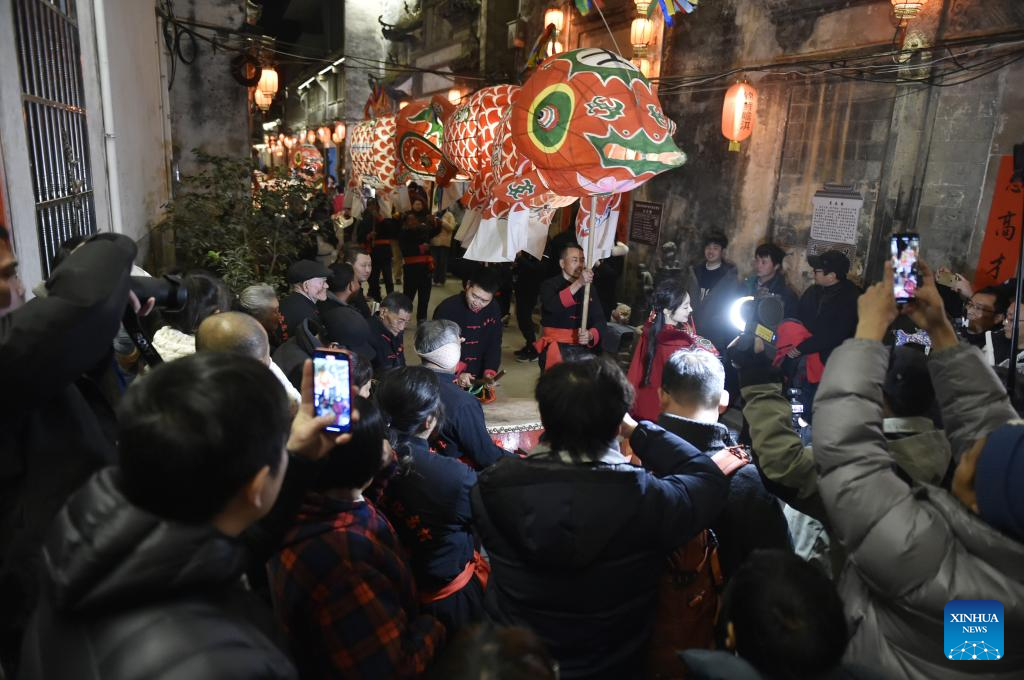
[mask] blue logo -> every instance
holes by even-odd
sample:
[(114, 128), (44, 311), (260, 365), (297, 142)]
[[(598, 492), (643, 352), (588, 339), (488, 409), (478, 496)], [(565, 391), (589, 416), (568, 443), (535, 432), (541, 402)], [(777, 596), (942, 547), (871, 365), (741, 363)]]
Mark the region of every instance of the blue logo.
[(947, 659), (956, 661), (991, 660), (1001, 659), (1005, 652), (1004, 645), (1004, 608), (1001, 602), (990, 600), (952, 600), (944, 608), (944, 654)]

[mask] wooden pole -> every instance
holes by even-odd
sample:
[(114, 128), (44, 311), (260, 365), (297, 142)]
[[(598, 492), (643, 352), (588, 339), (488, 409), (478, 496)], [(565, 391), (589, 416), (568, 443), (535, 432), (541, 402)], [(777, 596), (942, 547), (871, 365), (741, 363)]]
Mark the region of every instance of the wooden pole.
[[(596, 212), (597, 200), (597, 195), (591, 195), (591, 207), (589, 221), (589, 231), (585, 264), (585, 268), (593, 268), (594, 245), (597, 216)], [(591, 283), (586, 283), (584, 288), (583, 307), (581, 318), (581, 325), (580, 330), (585, 331), (587, 327), (590, 297)]]

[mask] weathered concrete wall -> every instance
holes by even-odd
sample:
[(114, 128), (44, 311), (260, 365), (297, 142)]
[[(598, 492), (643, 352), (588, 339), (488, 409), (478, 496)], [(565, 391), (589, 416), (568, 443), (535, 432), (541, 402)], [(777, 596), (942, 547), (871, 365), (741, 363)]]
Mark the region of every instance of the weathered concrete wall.
[(171, 154), (170, 141), (164, 131), (170, 128), (165, 103), (166, 82), (161, 79), (161, 62), (163, 51), (153, 4), (136, 0), (107, 0), (105, 16), (112, 92), (114, 144), (116, 148), (118, 183), (122, 223), (112, 228), (139, 241), (142, 259), (149, 244), (149, 229), (157, 222), (170, 195), (169, 159)]
[[(690, 158), (686, 166), (655, 179), (637, 192), (639, 198), (665, 204), (661, 241), (676, 241), (687, 259), (699, 259), (701, 236), (713, 228), (727, 232), (732, 242), (727, 256), (748, 274), (754, 247), (770, 237), (790, 251), (785, 267), (791, 282), (800, 290), (811, 280), (804, 256), (812, 214), (811, 196), (826, 182), (852, 183), (865, 199), (859, 224), (855, 272), (871, 278), (880, 270), (886, 238), (894, 227), (921, 231), (925, 258), (937, 264), (949, 263), (965, 271), (972, 271), (980, 244), (980, 228), (987, 216), (998, 157), (1024, 138), (1024, 117), (1017, 115), (1024, 97), (1012, 85), (1024, 81), (1024, 65), (1019, 64), (963, 85), (944, 89), (843, 80), (829, 83), (771, 72), (742, 72), (745, 67), (857, 48), (885, 49), (893, 37), (889, 0), (723, 0), (702, 5), (665, 36), (663, 75), (709, 74), (738, 69), (759, 89), (757, 128), (739, 153), (730, 153), (719, 129), (723, 95), (730, 82), (718, 81), (686, 88), (665, 81), (660, 87), (661, 102), (680, 127), (675, 140)], [(988, 33), (1024, 26), (1024, 3), (1009, 0), (981, 3), (976, 0), (935, 0), (913, 25), (933, 42), (938, 37)], [(633, 283), (638, 262), (654, 263), (654, 249), (637, 245), (629, 259), (626, 282)]]
[(383, 15), (383, 22), (392, 23), (397, 21), (402, 9), (402, 0), (377, 0), (373, 2), (345, 2), (344, 9), (345, 53), (368, 61), (348, 64), (345, 70), (345, 95), (344, 116), (346, 120), (357, 121), (363, 118), (363, 108), (370, 93), (367, 75), (371, 73), (380, 76), (384, 72), (378, 68), (386, 60), (389, 43), (382, 36), (378, 17)]
[[(172, 162), (175, 173), (189, 174), (194, 168), (192, 149), (198, 149), (213, 154), (243, 157), (249, 154), (248, 123), (248, 90), (231, 76), (230, 65), (233, 54), (222, 50), (215, 52), (208, 43), (198, 42), (197, 55), (191, 65), (177, 60), (170, 92), (173, 149)], [(175, 14), (180, 18), (235, 28), (242, 26), (244, 19), (244, 0), (180, 0), (174, 3)]]

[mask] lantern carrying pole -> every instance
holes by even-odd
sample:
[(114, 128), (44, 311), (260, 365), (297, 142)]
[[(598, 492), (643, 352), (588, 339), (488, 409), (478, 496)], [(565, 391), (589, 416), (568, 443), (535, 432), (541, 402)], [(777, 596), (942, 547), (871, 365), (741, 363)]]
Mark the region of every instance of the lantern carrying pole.
[[(597, 196), (593, 195), (591, 198), (590, 220), (585, 264), (586, 268), (593, 269), (594, 244), (596, 227), (597, 211)], [(580, 330), (584, 332), (587, 328), (590, 299), (591, 283), (587, 282), (584, 287), (583, 306), (581, 317), (581, 325)]]

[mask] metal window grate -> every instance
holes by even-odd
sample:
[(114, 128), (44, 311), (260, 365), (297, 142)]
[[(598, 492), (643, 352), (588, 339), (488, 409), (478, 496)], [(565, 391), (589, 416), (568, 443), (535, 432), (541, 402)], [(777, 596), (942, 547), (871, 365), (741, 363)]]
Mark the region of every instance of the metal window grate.
[(80, 43), (75, 0), (13, 0), (23, 106), (32, 175), (40, 254), (44, 275), (49, 275), (53, 257), (61, 243), (73, 236), (95, 233), (96, 226), (92, 178), (88, 159), (87, 118), (83, 90)]

